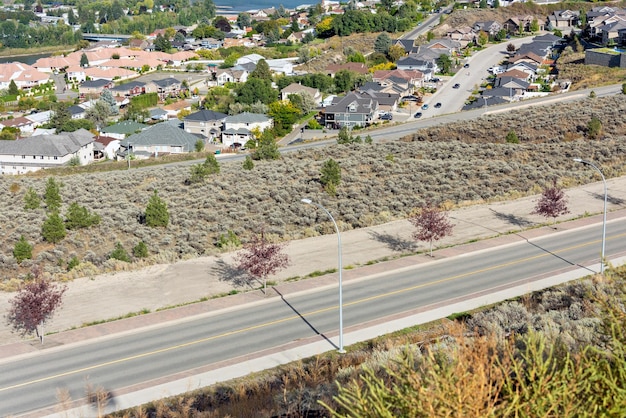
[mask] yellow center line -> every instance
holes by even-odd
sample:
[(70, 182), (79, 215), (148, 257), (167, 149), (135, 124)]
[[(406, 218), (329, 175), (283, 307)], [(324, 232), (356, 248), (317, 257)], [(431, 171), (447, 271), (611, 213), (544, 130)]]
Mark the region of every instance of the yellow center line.
[[(337, 305), (316, 310), (300, 315), (295, 315), (272, 321), (243, 328), (185, 343), (143, 353), (86, 367), (9, 386), (0, 389), (1, 392), (51, 380), (112, 365), (134, 360), (158, 354), (183, 348), (218, 339), (286, 322), (303, 317), (317, 315), (321, 313), (333, 310), (338, 309)], [(572, 246), (556, 251), (547, 252), (533, 256), (468, 272), (389, 292), (364, 298), (348, 303), (344, 303), (344, 306), (351, 306), (378, 299), (403, 293), (430, 286), (460, 279), (466, 277), (526, 262), (598, 243), (600, 240), (592, 241)], [(626, 233), (615, 236), (606, 240), (610, 240), (626, 236)]]

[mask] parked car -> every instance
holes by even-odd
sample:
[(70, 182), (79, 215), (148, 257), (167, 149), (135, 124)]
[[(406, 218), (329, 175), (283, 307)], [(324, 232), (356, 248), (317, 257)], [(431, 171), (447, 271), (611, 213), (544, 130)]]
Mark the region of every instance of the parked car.
[(381, 120), (393, 120), (393, 115), (390, 113), (384, 113), (386, 114), (382, 114), (380, 117)]
[(437, 102), (434, 107), (437, 108), (441, 108), (442, 104), (439, 102)]
[(403, 96), (401, 99), (401, 100), (406, 101), (417, 101), (420, 99), (416, 96), (410, 95), (406, 96)]
[(469, 68), (470, 67), (469, 63), (465, 63), (463, 67), (464, 68)]
[(458, 83), (454, 84), (453, 87), (454, 89), (458, 89), (460, 88), (460, 84)]
[(421, 110), (426, 110), (430, 107), (429, 106), (428, 104), (423, 104), (421, 108), (423, 109)]
[(431, 81), (435, 83), (437, 83), (441, 81), (440, 78), (434, 77), (436, 78), (432, 78)]
[(414, 114), (414, 118), (421, 118), (423, 114), (421, 113), (423, 112), (417, 112)]

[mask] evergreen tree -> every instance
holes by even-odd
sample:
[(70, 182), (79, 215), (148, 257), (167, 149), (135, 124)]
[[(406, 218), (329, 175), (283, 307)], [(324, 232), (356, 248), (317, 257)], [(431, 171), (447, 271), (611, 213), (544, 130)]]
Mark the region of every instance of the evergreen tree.
[(66, 221), (65, 221), (67, 229), (76, 229), (85, 228), (89, 227), (93, 225), (99, 224), (100, 220), (100, 215), (90, 213), (87, 208), (79, 205), (75, 202), (73, 202), (68, 209), (66, 216)]
[(131, 261), (130, 257), (128, 253), (120, 242), (117, 242), (114, 249), (109, 256), (109, 259), (113, 259), (126, 262), (130, 262)]
[(510, 130), (507, 134), (506, 138), (506, 142), (515, 144), (519, 143), (519, 140), (517, 135), (514, 130)]
[(272, 82), (272, 74), (268, 64), (264, 59), (258, 60), (258, 62), (254, 70), (250, 74), (250, 78), (256, 78)]
[(19, 93), (19, 89), (16, 84), (14, 80), (11, 80), (9, 84), (9, 86), (8, 91), (10, 95), (18, 95)]
[(272, 134), (271, 130), (265, 130), (262, 134), (259, 140), (259, 145), (257, 149), (252, 153), (252, 158), (256, 160), (275, 160), (280, 158), (280, 153), (278, 149), (278, 146)]
[(32, 258), (32, 246), (28, 243), (22, 234), (19, 241), (15, 245), (13, 250), (13, 254), (17, 262), (20, 263), (24, 260)]
[(61, 241), (66, 235), (66, 228), (64, 223), (61, 217), (57, 211), (53, 211), (44, 222), (42, 229), (42, 235), (45, 241), (55, 244)]
[(155, 190), (149, 201), (146, 207), (145, 216), (145, 222), (147, 226), (152, 227), (167, 227), (169, 220), (169, 214), (166, 203), (159, 197), (157, 191)]
[(252, 170), (254, 167), (254, 163), (251, 157), (248, 154), (245, 159), (243, 163), (243, 168), (246, 170)]
[(62, 184), (57, 182), (52, 176), (47, 180), (44, 197), (48, 211), (57, 211), (60, 209), (61, 203), (60, 188)]
[(384, 32), (383, 32), (376, 38), (374, 46), (374, 50), (382, 54), (387, 55), (388, 52), (390, 47), (391, 47), (392, 41), (388, 34)]
[(195, 142), (194, 147), (196, 152), (201, 152), (204, 150), (205, 146), (204, 141), (200, 139), (199, 139)]
[(132, 251), (134, 256), (137, 258), (144, 258), (148, 256), (148, 250), (146, 245), (143, 241), (139, 241), (139, 243), (138, 244), (134, 246)]
[(41, 199), (32, 186), (27, 190), (27, 191), (24, 197), (24, 201), (25, 203), (24, 208), (27, 210), (32, 210), (37, 209), (39, 208), (41, 203)]
[(119, 114), (119, 109), (117, 105), (117, 103), (112, 93), (109, 89), (104, 89), (101, 94), (100, 96), (100, 100), (103, 101), (109, 105), (110, 109), (110, 115), (115, 115)]
[(598, 139), (602, 133), (602, 122), (597, 117), (593, 116), (589, 122), (587, 126), (587, 134), (590, 139)]
[(81, 57), (80, 58), (80, 66), (83, 67), (87, 67), (89, 66), (89, 62), (88, 58), (85, 53), (82, 53)]
[(338, 163), (331, 158), (323, 163), (320, 175), (320, 181), (329, 195), (336, 195), (336, 188), (339, 184), (341, 180), (341, 169)]

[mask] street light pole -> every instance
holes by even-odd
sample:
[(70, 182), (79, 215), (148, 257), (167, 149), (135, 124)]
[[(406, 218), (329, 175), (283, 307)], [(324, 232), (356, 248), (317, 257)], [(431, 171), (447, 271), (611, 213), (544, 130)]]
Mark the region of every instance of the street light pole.
[(324, 207), (320, 204), (314, 202), (310, 199), (304, 198), (300, 200), (302, 203), (313, 205), (323, 210), (328, 216), (332, 222), (336, 231), (338, 240), (338, 257), (339, 291), (339, 343), (338, 352), (342, 354), (346, 352), (344, 349), (343, 332), (343, 306), (342, 283), (342, 250), (341, 237), (340, 232), (338, 226), (330, 212)]
[(603, 181), (604, 187), (604, 199), (603, 222), (602, 240), (601, 249), (601, 260), (600, 265), (601, 269), (600, 273), (604, 274), (605, 245), (606, 237), (606, 227), (607, 205), (607, 185), (605, 177), (600, 169), (590, 161), (584, 160), (580, 158), (574, 158), (574, 161), (590, 166), (596, 170), (600, 174)]

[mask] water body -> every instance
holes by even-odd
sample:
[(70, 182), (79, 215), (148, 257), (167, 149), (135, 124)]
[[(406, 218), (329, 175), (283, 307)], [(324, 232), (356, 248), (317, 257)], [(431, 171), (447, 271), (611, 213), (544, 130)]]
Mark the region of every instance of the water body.
[(0, 57), (0, 64), (8, 63), (13, 62), (19, 62), (24, 63), (30, 65), (34, 64), (38, 59), (51, 56), (51, 53), (42, 53), (40, 54), (22, 55), (18, 56), (14, 56)]
[(294, 9), (299, 6), (306, 5), (314, 5), (320, 3), (320, 0), (244, 0), (214, 0), (214, 3), (218, 8), (217, 14), (224, 13), (238, 13), (244, 11), (256, 10), (274, 7), (278, 7), (281, 3), (286, 9)]

